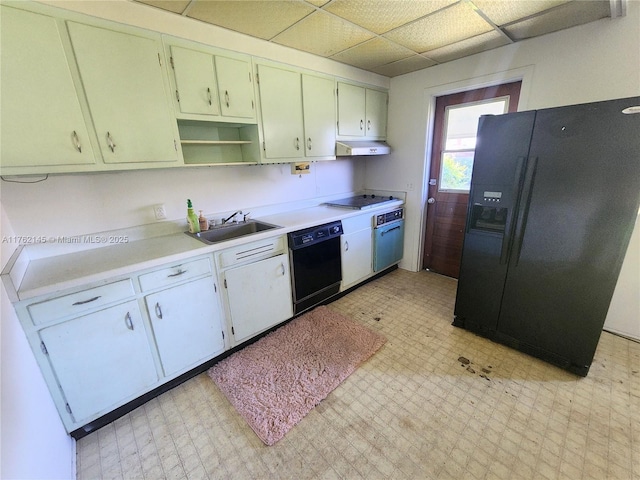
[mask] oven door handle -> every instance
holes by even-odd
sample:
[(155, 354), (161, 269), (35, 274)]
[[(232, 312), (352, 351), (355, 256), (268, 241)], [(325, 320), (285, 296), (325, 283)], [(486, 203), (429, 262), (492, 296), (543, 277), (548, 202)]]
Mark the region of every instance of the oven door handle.
[(398, 225), (394, 227), (389, 229), (390, 230), (385, 230), (381, 232), (381, 236), (385, 236), (384, 235), (389, 233), (395, 230), (399, 230), (401, 228), (400, 225)]

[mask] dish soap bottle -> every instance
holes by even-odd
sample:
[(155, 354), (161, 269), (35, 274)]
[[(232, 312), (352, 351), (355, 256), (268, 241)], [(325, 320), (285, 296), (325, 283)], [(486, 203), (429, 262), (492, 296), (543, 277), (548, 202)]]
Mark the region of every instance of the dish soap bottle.
[(187, 219), (189, 226), (189, 233), (199, 233), (200, 231), (199, 223), (198, 218), (194, 212), (192, 203), (190, 199), (187, 200)]
[(208, 220), (204, 216), (202, 212), (204, 211), (200, 210), (199, 212), (200, 214), (198, 218), (200, 231), (204, 231), (208, 230)]

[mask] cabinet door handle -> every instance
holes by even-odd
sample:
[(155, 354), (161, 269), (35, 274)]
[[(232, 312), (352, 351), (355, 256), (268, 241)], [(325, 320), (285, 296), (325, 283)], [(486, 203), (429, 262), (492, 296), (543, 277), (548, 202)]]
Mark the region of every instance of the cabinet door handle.
[(227, 108), (229, 108), (230, 102), (230, 100), (229, 95), (227, 90), (225, 90), (225, 100)]
[(360, 120), (360, 130), (363, 130), (364, 126), (364, 124), (363, 120)]
[(134, 330), (134, 327), (130, 313), (131, 312), (127, 312), (125, 316), (125, 324), (129, 330)]
[(299, 150), (300, 149), (299, 142), (299, 137), (296, 137), (295, 142), (295, 146), (296, 150)]
[(369, 120), (367, 120), (367, 130), (370, 130), (371, 128), (371, 121)]
[(184, 270), (180, 269), (177, 273), (171, 274), (168, 275), (167, 278), (170, 278), (179, 276), (183, 274), (187, 273), (187, 270)]
[(209, 87), (207, 89), (207, 94), (208, 102), (211, 107), (212, 104), (212, 100), (211, 91)]
[(312, 148), (312, 139), (309, 137), (307, 140), (307, 144), (309, 152)]
[(82, 146), (77, 133), (78, 132), (74, 131), (72, 132), (72, 136), (75, 148), (76, 148), (79, 153), (82, 153)]
[(282, 276), (285, 276), (286, 272), (286, 267), (285, 269), (284, 263), (281, 263), (282, 272)]
[(72, 304), (74, 306), (86, 304), (94, 301), (100, 298), (101, 298), (101, 296), (97, 296), (86, 300), (80, 301), (78, 301)]
[(155, 313), (157, 317), (157, 318), (162, 319), (163, 317), (161, 307), (159, 304), (159, 302), (158, 301), (155, 305)]
[(113, 140), (112, 136), (111, 136), (110, 132), (107, 132), (107, 143), (110, 150), (111, 150), (113, 154), (116, 146), (116, 145)]
[(345, 241), (345, 251), (348, 251), (349, 250), (349, 246), (348, 241)]
[(397, 226), (385, 231), (383, 231), (381, 232), (381, 236), (385, 236), (384, 235), (389, 233), (395, 230), (401, 229), (400, 228), (400, 226)]

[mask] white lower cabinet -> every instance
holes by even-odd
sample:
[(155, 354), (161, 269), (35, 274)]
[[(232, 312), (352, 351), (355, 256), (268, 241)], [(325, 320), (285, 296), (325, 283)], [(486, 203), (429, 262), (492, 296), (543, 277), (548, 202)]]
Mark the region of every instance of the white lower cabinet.
[(157, 382), (158, 378), (153, 357), (138, 305), (134, 300), (61, 323), (44, 329), (40, 331), (41, 349), (48, 359), (66, 400), (65, 408), (77, 425), (140, 395)]
[(344, 233), (341, 237), (341, 253), (342, 277), (341, 292), (355, 285), (373, 274), (372, 265), (372, 254), (373, 250), (372, 231), (372, 218), (371, 213), (359, 216), (348, 218), (342, 220)]
[(286, 237), (281, 235), (260, 241), (253, 242), (221, 251), (216, 254), (218, 268), (220, 269), (220, 279), (223, 287), (229, 330), (231, 331), (233, 344), (237, 345), (293, 316), (290, 267), (287, 246)]
[(233, 338), (236, 343), (240, 343), (265, 330), (293, 316), (289, 264), (287, 255), (283, 254), (278, 256), (229, 270), (225, 274), (226, 288), (231, 316)]
[(220, 309), (212, 278), (210, 276), (145, 296), (145, 300), (165, 377), (190, 369), (224, 351), (224, 343)]

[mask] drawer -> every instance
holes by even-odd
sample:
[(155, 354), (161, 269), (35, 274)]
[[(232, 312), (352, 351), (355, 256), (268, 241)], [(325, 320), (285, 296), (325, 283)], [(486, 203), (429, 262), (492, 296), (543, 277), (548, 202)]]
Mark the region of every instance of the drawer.
[(142, 291), (147, 291), (175, 284), (182, 281), (208, 274), (211, 274), (212, 270), (209, 258), (200, 258), (200, 259), (173, 265), (145, 274), (139, 276), (140, 283)]
[(30, 305), (27, 308), (34, 324), (39, 325), (53, 321), (70, 315), (81, 314), (98, 307), (125, 299), (135, 294), (135, 291), (131, 279), (123, 280), (86, 290)]
[(372, 214), (366, 214), (342, 219), (343, 230), (345, 234), (349, 234), (366, 229), (371, 229), (373, 225)]
[(252, 261), (268, 258), (286, 252), (286, 247), (285, 236), (280, 236), (260, 241), (252, 242), (224, 250), (217, 254), (218, 266), (222, 269), (246, 263)]

